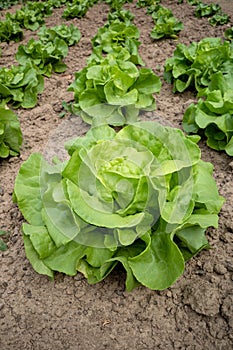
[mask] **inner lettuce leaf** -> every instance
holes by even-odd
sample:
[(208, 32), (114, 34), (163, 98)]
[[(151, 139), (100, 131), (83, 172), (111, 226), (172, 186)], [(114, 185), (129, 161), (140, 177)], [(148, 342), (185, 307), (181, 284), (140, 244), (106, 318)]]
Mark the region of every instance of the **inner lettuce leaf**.
[(120, 262), (126, 271), (126, 289), (129, 291), (140, 284), (154, 290), (163, 290), (173, 284), (182, 274), (187, 260), (209, 246), (205, 233), (209, 226), (218, 227), (218, 214), (224, 202), (218, 191), (216, 184), (212, 175), (213, 169), (212, 165), (201, 160), (200, 150), (196, 143), (197, 138), (187, 137), (178, 129), (163, 126), (155, 122), (137, 122), (126, 126), (116, 133), (109, 125), (99, 125), (90, 129), (86, 135), (69, 141), (66, 146), (69, 156), (67, 161), (52, 166), (38, 153), (32, 154), (22, 165), (16, 178), (14, 190), (14, 199), (27, 222), (22, 227), (26, 254), (34, 269), (39, 273), (53, 277), (55, 270), (72, 276), (79, 272), (85, 276), (90, 284), (103, 280)]

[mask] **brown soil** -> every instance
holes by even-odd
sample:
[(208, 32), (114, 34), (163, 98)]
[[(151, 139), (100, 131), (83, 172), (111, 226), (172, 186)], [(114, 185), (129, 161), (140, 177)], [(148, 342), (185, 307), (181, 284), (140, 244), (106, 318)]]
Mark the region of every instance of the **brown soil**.
[[(15, 177), (22, 162), (33, 152), (59, 152), (59, 139), (54, 138), (54, 131), (60, 137), (70, 137), (69, 132), (75, 130), (76, 135), (85, 133), (88, 127), (77, 118), (71, 129), (68, 118), (60, 120), (61, 102), (72, 100), (72, 94), (66, 91), (69, 84), (73, 81), (74, 73), (84, 67), (91, 52), (91, 39), (99, 27), (103, 26), (107, 18), (108, 6), (102, 3), (91, 8), (83, 19), (71, 20), (82, 32), (82, 38), (78, 44), (69, 49), (69, 54), (65, 61), (69, 67), (64, 74), (55, 74), (50, 78), (45, 80), (45, 90), (39, 98), (38, 105), (32, 110), (18, 109), (24, 140), (21, 157), (0, 161), (0, 190), (1, 200), (0, 215), (1, 229), (11, 232), (8, 244), (9, 249), (1, 254), (0, 281), (0, 349), (5, 350), (23, 349), (32, 350), (64, 349), (75, 350), (109, 349), (142, 350), (166, 349), (195, 350), (229, 350), (233, 348), (233, 263), (232, 259), (233, 231), (232, 202), (233, 203), (232, 159), (223, 153), (218, 153), (201, 144), (203, 159), (213, 162), (215, 168), (214, 175), (218, 184), (220, 193), (227, 198), (220, 215), (219, 228), (208, 230), (208, 237), (212, 250), (204, 251), (187, 263), (184, 275), (170, 288), (161, 292), (153, 291), (141, 287), (130, 293), (125, 292), (124, 281), (125, 276), (120, 270), (116, 270), (104, 281), (91, 287), (80, 274), (72, 278), (58, 273), (54, 281), (37, 274), (26, 259), (20, 229), (23, 220), (17, 208), (12, 202), (12, 194)], [(187, 44), (205, 37), (222, 36), (225, 28), (233, 25), (233, 8), (231, 0), (219, 1), (224, 11), (231, 15), (231, 24), (221, 27), (211, 27), (206, 19), (198, 19), (193, 16), (193, 7), (185, 3), (178, 6), (177, 1), (162, 0), (162, 5), (171, 8), (174, 15), (184, 22), (184, 28), (177, 41), (168, 39), (154, 42), (150, 39), (149, 34), (153, 26), (153, 21), (145, 14), (145, 10), (136, 8), (135, 3), (126, 6), (135, 14), (135, 23), (141, 31), (141, 43), (140, 52), (147, 66), (153, 68), (156, 73), (162, 76), (163, 66), (166, 58), (172, 55), (178, 41)], [(180, 127), (184, 110), (194, 97), (190, 91), (180, 95), (172, 93), (172, 87), (164, 82), (160, 95), (156, 96), (157, 104), (157, 114), (163, 123)], [(13, 63), (18, 44), (12, 43), (8, 45), (2, 43), (1, 66), (8, 66)], [(46, 25), (52, 26), (65, 21), (61, 20), (62, 9), (56, 9), (52, 16), (46, 19)], [(27, 42), (33, 33), (26, 31), (23, 43)]]

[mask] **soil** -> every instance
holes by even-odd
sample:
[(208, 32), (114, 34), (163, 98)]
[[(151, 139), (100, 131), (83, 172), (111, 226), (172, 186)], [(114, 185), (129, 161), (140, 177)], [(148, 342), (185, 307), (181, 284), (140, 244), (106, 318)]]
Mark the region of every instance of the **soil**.
[[(97, 31), (107, 21), (108, 7), (104, 2), (92, 7), (84, 18), (71, 20), (80, 30), (83, 35), (79, 43), (69, 49), (69, 53), (65, 61), (68, 67), (64, 74), (53, 74), (51, 78), (45, 78), (45, 90), (39, 97), (37, 106), (31, 110), (18, 109), (24, 141), (20, 157), (16, 157), (0, 161), (0, 228), (11, 233), (8, 243), (8, 250), (1, 253), (0, 276), (0, 349), (5, 350), (23, 349), (32, 350), (92, 350), (96, 349), (131, 350), (177, 349), (184, 350), (229, 350), (233, 348), (233, 262), (232, 258), (233, 236), (233, 219), (232, 215), (233, 193), (233, 160), (224, 153), (218, 153), (201, 142), (202, 158), (214, 164), (214, 175), (221, 194), (227, 199), (221, 211), (218, 229), (209, 229), (207, 235), (212, 249), (204, 251), (187, 263), (184, 275), (169, 289), (162, 291), (154, 291), (140, 287), (127, 294), (124, 284), (125, 274), (117, 268), (106, 280), (96, 285), (89, 285), (80, 273), (71, 278), (62, 274), (56, 274), (54, 281), (36, 273), (25, 256), (21, 232), (22, 217), (17, 207), (12, 201), (14, 181), (21, 164), (33, 152), (42, 152), (48, 156), (59, 153), (63, 146), (62, 142), (74, 134), (79, 135), (85, 133), (89, 127), (78, 118), (67, 116), (63, 119), (58, 117), (62, 109), (61, 101), (71, 101), (74, 95), (66, 90), (74, 78), (74, 73), (84, 67), (91, 52), (91, 39)], [(185, 24), (178, 40), (166, 39), (153, 42), (149, 35), (153, 27), (153, 22), (144, 9), (137, 8), (135, 3), (126, 5), (135, 15), (134, 22), (141, 31), (140, 53), (147, 66), (151, 68), (162, 78), (163, 68), (166, 58), (171, 56), (178, 42), (188, 44), (206, 37), (222, 37), (226, 28), (233, 25), (233, 8), (231, 0), (218, 1), (224, 11), (231, 16), (231, 23), (224, 26), (214, 27), (209, 24), (206, 18), (198, 19), (193, 14), (194, 8), (186, 3), (178, 5), (176, 1), (162, 0), (160, 4), (171, 9), (174, 15)], [(193, 93), (173, 94), (171, 86), (164, 82), (161, 93), (156, 95), (157, 107), (156, 113), (151, 113), (150, 118), (159, 120), (163, 123), (180, 128), (183, 114), (190, 102), (195, 99)], [(8, 44), (1, 43), (2, 52), (1, 66), (9, 66), (15, 63), (14, 56), (19, 44), (12, 43)], [(46, 19), (46, 25), (51, 26), (66, 22), (60, 17), (64, 9), (55, 9), (53, 15)], [(24, 39), (21, 43), (25, 44), (35, 33), (25, 31)]]

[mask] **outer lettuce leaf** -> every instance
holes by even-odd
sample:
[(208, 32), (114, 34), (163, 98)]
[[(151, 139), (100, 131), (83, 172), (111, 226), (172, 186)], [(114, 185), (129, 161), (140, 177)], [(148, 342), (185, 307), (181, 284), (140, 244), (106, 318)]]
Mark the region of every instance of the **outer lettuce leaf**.
[(145, 250), (139, 255), (129, 259), (129, 265), (131, 268), (135, 277), (141, 284), (146, 286), (151, 289), (159, 289), (157, 290), (165, 289), (172, 285), (179, 276), (183, 273), (184, 269), (184, 262), (182, 254), (176, 244), (171, 240), (170, 235), (164, 232), (156, 231), (151, 237), (149, 241)]

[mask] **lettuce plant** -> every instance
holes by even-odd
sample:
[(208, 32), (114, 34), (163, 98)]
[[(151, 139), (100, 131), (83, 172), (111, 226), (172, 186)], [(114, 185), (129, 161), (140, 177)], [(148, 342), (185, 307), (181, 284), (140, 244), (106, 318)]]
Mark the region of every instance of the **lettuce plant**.
[(117, 10), (115, 11), (122, 9), (123, 5), (126, 3), (131, 3), (134, 1), (132, 0), (105, 0), (105, 1), (110, 7), (111, 11), (113, 10)]
[(231, 27), (226, 29), (224, 33), (224, 36), (227, 40), (232, 41), (233, 39), (233, 26)]
[(228, 155), (233, 156), (233, 70), (232, 70), (226, 74), (219, 72), (211, 76), (211, 81), (205, 94), (205, 98), (199, 99), (197, 104), (192, 103), (185, 112), (183, 120), (183, 127), (186, 132), (191, 133), (189, 132), (195, 133), (199, 131), (204, 131), (207, 141), (207, 145), (213, 149), (221, 151), (225, 150)]
[(108, 15), (108, 21), (109, 23), (117, 21), (119, 22), (123, 22), (127, 24), (131, 24), (135, 16), (134, 15), (131, 11), (122, 9), (117, 10), (111, 11), (110, 11)]
[(47, 2), (51, 7), (55, 8), (59, 8), (65, 4), (66, 4), (67, 0), (48, 0)]
[(66, 19), (79, 18), (83, 17), (87, 13), (88, 9), (98, 2), (98, 0), (72, 0), (74, 1), (70, 4), (68, 3), (63, 13), (62, 17)]
[(187, 0), (187, 3), (193, 6), (199, 5), (198, 4), (202, 1), (199, 0)]
[(48, 1), (44, 1), (40, 2), (36, 1), (27, 1), (25, 6), (22, 8), (25, 9), (25, 8), (34, 12), (40, 14), (45, 17), (51, 16), (53, 12), (53, 8), (50, 2)]
[(219, 4), (214, 4), (216, 3), (211, 4), (207, 4), (200, 2), (196, 5), (196, 7), (194, 13), (196, 17), (200, 18), (201, 17), (207, 17), (212, 16), (220, 12), (221, 10), (221, 8)]
[(28, 29), (34, 31), (38, 29), (43, 23), (44, 25), (44, 17), (42, 13), (31, 10), (26, 7), (25, 7), (18, 10), (14, 13), (13, 14), (9, 13), (6, 14), (6, 19), (9, 19), (15, 23), (18, 23), (20, 27)]
[(1, 0), (0, 3), (0, 10), (7, 9), (18, 3), (18, 0)]
[(151, 32), (150, 36), (154, 39), (158, 40), (164, 37), (168, 37), (176, 39), (178, 37), (178, 33), (183, 29), (183, 24), (182, 22), (177, 20), (173, 15), (172, 11), (164, 7), (160, 6), (158, 6), (158, 10), (152, 13), (152, 17), (155, 21), (155, 25)]
[(81, 38), (81, 34), (78, 28), (71, 24), (68, 26), (64, 24), (62, 24), (49, 28), (45, 26), (41, 27), (37, 34), (41, 42), (45, 43), (50, 42), (54, 42), (56, 38), (59, 38), (65, 41), (68, 46), (71, 46), (79, 42), (80, 38)]
[(25, 108), (32, 108), (36, 105), (37, 101), (37, 95), (43, 91), (44, 87), (44, 81), (43, 77), (39, 74), (37, 69), (30, 63), (32, 62), (27, 62), (25, 65), (11, 66), (11, 68), (0, 68), (0, 102), (5, 101), (5, 103), (11, 103), (14, 108), (22, 107)]
[(126, 22), (120, 22), (117, 20), (107, 24), (103, 27), (99, 29), (97, 33), (92, 40), (93, 52), (90, 58), (91, 59), (94, 57), (99, 57), (101, 58), (104, 53), (109, 53), (118, 52), (122, 50), (122, 48), (126, 50), (130, 53), (130, 59), (134, 64), (138, 64), (142, 65), (144, 64), (138, 52), (138, 48), (140, 44), (139, 38), (140, 34), (139, 30), (134, 24)]
[(17, 22), (15, 22), (9, 19), (8, 19), (4, 21), (0, 21), (0, 41), (3, 42), (8, 42), (13, 41), (18, 42), (22, 40), (23, 36), (23, 31)]
[(138, 0), (136, 4), (137, 7), (147, 7), (156, 5), (160, 3), (160, 0)]
[(20, 151), (20, 147), (22, 143), (22, 133), (20, 128), (20, 124), (17, 115), (12, 112), (8, 107), (3, 104), (0, 104), (0, 158), (6, 158), (10, 156), (14, 156), (18, 155)]
[(84, 121), (90, 124), (94, 121), (99, 123), (100, 121), (112, 125), (119, 126), (136, 121), (141, 110), (155, 110), (155, 103), (153, 93), (159, 93), (161, 86), (161, 82), (159, 77), (155, 75), (151, 69), (145, 68), (138, 69), (136, 65), (126, 59), (131, 56), (126, 50), (126, 56), (122, 57), (123, 51), (117, 56), (113, 54), (108, 55), (100, 61), (93, 60), (83, 69), (75, 74), (75, 80), (67, 90), (74, 92), (74, 102), (71, 109), (73, 113), (81, 116)]
[(213, 74), (219, 71), (226, 72), (230, 66), (232, 68), (233, 47), (228, 41), (222, 42), (221, 38), (205, 38), (198, 42), (192, 42), (189, 47), (181, 43), (178, 44), (174, 52), (173, 57), (168, 58), (165, 63), (164, 70), (164, 77), (166, 81), (173, 84), (173, 91), (182, 92), (189, 88), (194, 89), (199, 92), (207, 88)]
[(221, 13), (217, 13), (207, 20), (209, 21), (209, 22), (212, 26), (221, 25), (227, 24), (230, 20), (230, 18), (227, 14), (223, 13), (219, 12)]
[(174, 283), (183, 273), (186, 261), (203, 249), (209, 247), (205, 232), (208, 226), (217, 227), (219, 210), (225, 200), (219, 195), (212, 173), (212, 164), (203, 162), (200, 158), (200, 150), (196, 143), (198, 137), (185, 137), (181, 130), (162, 126), (154, 122), (139, 122), (122, 128), (117, 134), (109, 125), (101, 125), (91, 128), (86, 135), (70, 141), (67, 145), (70, 157), (66, 162), (52, 165), (46, 162), (41, 154), (35, 153), (22, 165), (15, 182), (14, 199), (27, 222), (22, 227), (26, 254), (34, 269), (39, 273), (53, 277), (54, 270), (73, 276), (79, 271), (83, 274), (91, 284), (101, 281), (120, 263), (126, 271), (126, 289), (129, 291), (140, 284), (154, 290), (162, 290)]
[(59, 73), (64, 72), (67, 68), (66, 64), (62, 62), (62, 59), (67, 56), (68, 52), (68, 47), (65, 41), (59, 37), (55, 37), (54, 40), (43, 42), (32, 38), (28, 41), (27, 45), (19, 45), (18, 50), (15, 57), (19, 63), (23, 65), (29, 62), (38, 69), (39, 74), (45, 75), (49, 77), (51, 76), (53, 71)]

